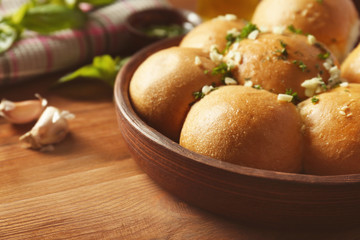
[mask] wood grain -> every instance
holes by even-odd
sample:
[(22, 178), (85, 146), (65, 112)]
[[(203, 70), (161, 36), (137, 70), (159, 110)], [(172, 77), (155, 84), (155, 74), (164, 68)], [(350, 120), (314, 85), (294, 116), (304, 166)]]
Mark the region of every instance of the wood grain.
[(70, 122), (71, 132), (64, 141), (56, 145), (55, 151), (44, 153), (21, 148), (17, 138), (31, 128), (31, 124), (23, 126), (15, 126), (8, 123), (3, 119), (0, 120), (0, 238), (5, 240), (20, 239), (226, 239), (335, 239), (355, 239), (360, 233), (360, 229), (351, 229), (340, 231), (290, 231), (283, 229), (268, 229), (257, 226), (250, 226), (230, 221), (195, 208), (169, 194), (152, 181), (135, 163), (128, 151), (117, 124), (112, 97), (112, 90), (103, 85), (92, 82), (80, 82), (57, 88), (50, 88), (59, 75), (46, 76), (39, 80), (0, 89), (0, 98), (7, 98), (11, 100), (18, 100), (32, 98), (34, 93), (38, 92), (49, 100), (49, 104), (75, 113), (76, 118)]
[[(28, 83), (0, 88), (0, 99), (20, 100), (32, 98), (36, 91), (48, 99), (51, 105), (76, 113), (76, 119), (70, 122), (71, 132), (64, 141), (57, 145), (54, 152), (44, 153), (21, 148), (17, 138), (31, 128), (31, 124), (23, 126), (14, 126), (0, 118), (0, 240), (47, 239), (155, 239), (159, 240), (186, 239), (237, 239), (248, 240), (297, 239), (356, 240), (360, 235), (360, 228), (338, 231), (331, 229), (324, 231), (301, 231), (282, 229), (273, 229), (247, 225), (230, 221), (195, 208), (169, 194), (152, 181), (135, 163), (131, 157), (119, 130), (116, 120), (111, 90), (101, 84), (80, 82), (57, 88), (50, 88), (62, 73), (49, 76), (43, 76)], [(189, 0), (183, 1), (171, 0), (176, 4), (186, 7), (193, 7), (194, 2)]]

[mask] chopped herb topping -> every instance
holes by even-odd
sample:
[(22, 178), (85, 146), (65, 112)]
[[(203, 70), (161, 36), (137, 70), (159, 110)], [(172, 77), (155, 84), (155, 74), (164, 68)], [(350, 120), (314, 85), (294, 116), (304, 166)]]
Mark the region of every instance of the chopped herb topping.
[(303, 34), (305, 33), (300, 29), (297, 29), (293, 26), (295, 25), (289, 25), (288, 28), (288, 30), (296, 34), (305, 35), (307, 34)]
[(278, 59), (287, 60), (288, 56), (288, 53), (286, 48), (287, 46), (286, 42), (285, 44), (282, 40), (280, 40), (280, 44), (282, 48), (283, 49), (277, 49), (275, 53), (279, 54), (278, 55)]
[(324, 59), (324, 60), (328, 58), (330, 55), (330, 54), (324, 46), (318, 42), (317, 42), (313, 45), (318, 48), (321, 52), (318, 56), (320, 59)]
[(330, 57), (330, 53), (328, 52), (324, 53), (322, 53), (318, 54), (318, 58), (324, 60), (328, 59)]
[(262, 85), (255, 85), (252, 87), (259, 90), (264, 89), (260, 86)]
[(317, 0), (315, 1), (321, 4), (323, 3), (323, 0)]
[(212, 70), (212, 75), (222, 75), (221, 79), (224, 84), (225, 84), (225, 78), (228, 77), (233, 78), (233, 76), (231, 72), (231, 66), (229, 67), (226, 63), (222, 62)]
[(212, 75), (225, 74), (228, 72), (228, 67), (226, 63), (223, 62), (221, 63), (214, 68), (213, 67), (212, 74)]
[(313, 96), (311, 100), (311, 101), (313, 104), (317, 104), (319, 102), (319, 98), (316, 97), (318, 96)]
[(321, 69), (319, 64), (316, 64), (315, 66), (316, 68), (319, 72), (319, 76), (320, 78), (322, 74), (323, 76), (324, 71)]
[(299, 51), (296, 51), (293, 53), (299, 56), (303, 57), (305, 55), (303, 53)]
[(256, 31), (254, 30), (259, 30), (257, 26), (256, 25), (249, 22), (246, 26), (242, 28), (239, 35), (235, 35), (232, 33), (228, 33), (226, 36), (227, 43), (224, 52), (226, 52), (233, 43), (237, 41), (237, 42), (247, 38), (251, 32)]
[(286, 42), (285, 44), (281, 39), (280, 42), (280, 43), (283, 48), (286, 48), (287, 46)]
[(291, 89), (287, 89), (285, 93), (285, 94), (289, 95), (293, 97), (292, 102), (295, 104), (299, 103), (301, 101), (299, 97), (297, 92), (293, 92), (293, 90)]
[[(321, 87), (324, 91), (327, 91), (328, 90), (328, 86), (324, 83), (323, 84), (322, 82)], [(334, 85), (334, 87), (335, 87), (335, 86)]]
[(249, 34), (255, 30), (259, 30), (257, 26), (256, 25), (249, 22), (244, 28), (243, 27), (240, 34), (240, 38), (243, 39), (247, 38)]
[(206, 69), (205, 71), (204, 69), (204, 74), (208, 74), (209, 72), (210, 71)]
[(305, 70), (310, 71), (306, 68), (308, 67), (300, 60), (295, 60), (291, 62), (294, 64), (299, 66), (298, 67), (303, 71), (301, 72), (303, 72), (307, 71)]
[(203, 98), (205, 95), (202, 91), (196, 91), (198, 92), (193, 92), (193, 95), (196, 100)]

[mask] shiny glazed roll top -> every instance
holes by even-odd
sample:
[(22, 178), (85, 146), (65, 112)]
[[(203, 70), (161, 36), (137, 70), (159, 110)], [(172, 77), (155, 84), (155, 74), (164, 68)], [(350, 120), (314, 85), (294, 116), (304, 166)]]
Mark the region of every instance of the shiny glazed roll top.
[(321, 94), (314, 99), (309, 99), (303, 102), (298, 105), (304, 124), (304, 156), (303, 160), (305, 173), (319, 175), (334, 175), (360, 173), (360, 84), (350, 84), (344, 83), (339, 87), (328, 92)]
[(239, 86), (223, 86), (207, 95), (193, 106), (188, 114), (181, 132), (180, 141), (180, 145), (192, 151), (223, 161), (244, 166), (256, 168), (286, 172), (300, 172), (302, 168), (301, 163), (302, 155), (302, 144), (301, 121), (300, 116), (295, 106), (292, 103), (277, 101), (277, 95), (263, 90), (257, 90), (249, 87)]
[(355, 6), (351, 0), (262, 0), (256, 9), (252, 21), (260, 27), (265, 27), (271, 30), (275, 27), (283, 26), (284, 27), (292, 26), (296, 29), (300, 30), (305, 34), (312, 34), (321, 42), (327, 46), (333, 52), (341, 63), (354, 46), (359, 36), (359, 17)]
[[(328, 49), (309, 36), (308, 37), (296, 34), (285, 34), (263, 33), (259, 33), (255, 37), (247, 38), (232, 44), (224, 58), (228, 65), (232, 65), (232, 71), (234, 76), (240, 84), (264, 89), (277, 94), (283, 94), (289, 91), (296, 93), (300, 101), (305, 99), (334, 86), (341, 81), (340, 76), (340, 72), (336, 60)], [(235, 61), (233, 60), (237, 53), (242, 57)]]
[(129, 88), (130, 97), (135, 110), (146, 123), (174, 141), (178, 141), (182, 125), (186, 115), (195, 99), (194, 93), (199, 92), (205, 86), (220, 85), (220, 76), (216, 75), (206, 74), (207, 71), (211, 71), (216, 65), (201, 49), (197, 49), (173, 47), (171, 48), (162, 50), (152, 55), (148, 58), (138, 67), (131, 80)]

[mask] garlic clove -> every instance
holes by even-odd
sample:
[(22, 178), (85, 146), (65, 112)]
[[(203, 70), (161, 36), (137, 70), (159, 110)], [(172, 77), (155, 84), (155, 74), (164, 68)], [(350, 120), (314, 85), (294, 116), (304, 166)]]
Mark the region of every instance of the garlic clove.
[(44, 111), (37, 122), (31, 130), (18, 139), (23, 143), (25, 147), (35, 149), (40, 149), (48, 148), (49, 145), (57, 143), (63, 140), (69, 131), (68, 120), (73, 119), (75, 116), (67, 111), (61, 111), (53, 106), (48, 106)]
[(10, 122), (16, 124), (23, 124), (31, 122), (39, 118), (39, 117), (43, 111), (47, 104), (47, 100), (43, 98), (38, 94), (34, 95), (39, 99), (35, 100), (29, 100), (18, 102), (14, 102), (4, 99), (0, 102), (0, 116), (2, 116)]

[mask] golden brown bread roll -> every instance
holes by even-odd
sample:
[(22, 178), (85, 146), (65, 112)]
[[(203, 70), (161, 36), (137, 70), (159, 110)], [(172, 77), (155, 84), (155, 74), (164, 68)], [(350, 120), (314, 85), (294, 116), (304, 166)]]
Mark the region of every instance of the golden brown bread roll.
[(286, 172), (299, 172), (301, 168), (302, 138), (300, 117), (296, 107), (291, 103), (277, 101), (277, 95), (263, 90), (257, 90), (249, 87), (239, 86), (223, 86), (207, 95), (197, 103), (193, 105), (187, 116), (182, 129), (180, 139), (180, 145), (192, 151), (224, 161), (249, 167)]
[(155, 53), (144, 61), (138, 68), (131, 79), (129, 90), (131, 100), (135, 110), (144, 121), (157, 130), (173, 140), (178, 141), (179, 136), (183, 122), (192, 102), (194, 102), (193, 92), (201, 90), (203, 86), (215, 83), (219, 84), (221, 77), (203, 73), (207, 70), (210, 71), (216, 66), (202, 50), (186, 48), (173, 47)]
[[(315, 78), (321, 77), (324, 85), (328, 83), (329, 78), (333, 75), (334, 81), (340, 81), (339, 76), (339, 71), (330, 73), (333, 64), (323, 64), (330, 61), (337, 65), (336, 59), (330, 54), (327, 58), (326, 53), (329, 51), (320, 45), (310, 43), (307, 37), (295, 34), (284, 34), (260, 33), (255, 40), (251, 39), (245, 39), (232, 45), (229, 52), (224, 58), (227, 59), (236, 52), (240, 53), (242, 57), (240, 63), (236, 64), (232, 72), (240, 84), (245, 84), (248, 80), (253, 86), (257, 85), (266, 90), (276, 93), (285, 93), (289, 88), (297, 93), (300, 99), (304, 99), (313, 95), (315, 91), (307, 90), (308, 86), (301, 86), (305, 81)], [(314, 85), (317, 90), (321, 90), (322, 86), (319, 80), (318, 86)]]
[(360, 173), (360, 84), (351, 84), (347, 87), (340, 87), (319, 95), (316, 98), (318, 102), (314, 104), (314, 99), (309, 99), (303, 102), (298, 105), (304, 124), (304, 148), (303, 161), (305, 173), (319, 175), (331, 175)]
[(228, 31), (235, 28), (240, 29), (245, 26), (245, 21), (238, 19), (231, 20), (231, 16), (228, 21), (225, 17), (220, 17), (204, 22), (196, 27), (187, 34), (183, 39), (179, 46), (181, 47), (200, 48), (207, 52), (212, 45), (217, 45), (219, 50), (219, 51), (223, 51), (226, 47), (226, 36)]
[(252, 19), (253, 23), (270, 29), (277, 26), (286, 26), (293, 25), (296, 29), (300, 29), (305, 33), (314, 35), (318, 40), (326, 45), (333, 52), (340, 62), (344, 59), (354, 46), (359, 36), (359, 27), (358, 14), (352, 0), (324, 0), (320, 1), (314, 0), (262, 0), (256, 9)]
[(360, 45), (358, 45), (348, 56), (342, 64), (341, 67), (341, 76), (347, 80), (349, 82), (356, 83), (360, 83)]

